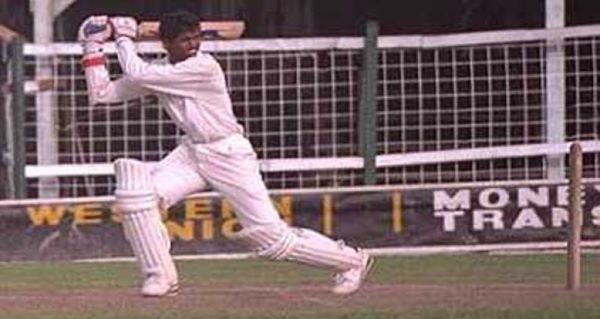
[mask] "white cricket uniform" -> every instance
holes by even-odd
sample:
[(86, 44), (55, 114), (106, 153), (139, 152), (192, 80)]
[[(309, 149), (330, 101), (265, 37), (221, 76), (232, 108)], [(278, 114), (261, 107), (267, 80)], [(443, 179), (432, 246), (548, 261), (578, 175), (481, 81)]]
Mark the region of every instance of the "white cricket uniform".
[(162, 206), (168, 207), (192, 193), (200, 191), (210, 186), (221, 193), (232, 205), (243, 228), (235, 237), (257, 252), (259, 256), (272, 260), (288, 260), (333, 270), (339, 274), (351, 274), (352, 282), (345, 279), (333, 288), (338, 293), (351, 282), (353, 291), (359, 287), (370, 265), (368, 255), (309, 229), (290, 227), (282, 222), (271, 201), (259, 171), (257, 157), (250, 143), (243, 135), (243, 130), (234, 117), (222, 69), (212, 56), (199, 51), (196, 55), (176, 64), (150, 64), (139, 58), (132, 40), (124, 37), (117, 40), (118, 57), (125, 76), (112, 83), (104, 65), (93, 65), (85, 69), (90, 99), (94, 102), (117, 102), (149, 94), (157, 95), (161, 104), (176, 123), (186, 134), (185, 140), (152, 170), (149, 177), (144, 177), (144, 169), (140, 170), (135, 162), (126, 161), (116, 162), (117, 176), (117, 199), (127, 210), (127, 221), (124, 225), (127, 235), (139, 262), (142, 274), (159, 274), (168, 278), (171, 283), (176, 283), (176, 271), (168, 252), (171, 245), (163, 239), (165, 231), (158, 221), (152, 199), (145, 185), (152, 184)]
[(101, 66), (86, 69), (86, 72), (93, 72), (93, 76), (88, 76), (88, 82), (91, 78), (97, 83), (89, 86), (97, 88), (89, 94), (93, 102), (109, 103), (122, 101), (150, 94), (158, 96), (159, 102), (181, 130), (187, 134), (182, 143), (157, 165), (152, 174), (154, 186), (163, 207), (168, 207), (190, 194), (206, 189), (209, 185), (223, 195), (233, 205), (241, 224), (245, 227), (252, 225), (270, 223), (280, 220), (277, 213), (270, 201), (267, 190), (260, 174), (256, 155), (250, 143), (243, 135), (243, 128), (236, 120), (226, 85), (224, 74), (218, 62), (210, 55), (200, 51), (194, 56), (175, 64), (170, 64), (165, 60), (156, 61), (149, 63), (142, 60), (137, 54), (134, 42), (130, 38), (122, 37), (117, 42), (118, 57), (124, 73), (122, 78), (111, 82), (105, 67)]

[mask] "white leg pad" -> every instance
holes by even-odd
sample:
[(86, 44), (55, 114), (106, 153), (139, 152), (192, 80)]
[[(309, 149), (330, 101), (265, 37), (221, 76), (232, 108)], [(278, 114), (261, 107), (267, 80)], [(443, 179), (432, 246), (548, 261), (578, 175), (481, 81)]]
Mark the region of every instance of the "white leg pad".
[(170, 254), (170, 240), (165, 227), (161, 220), (158, 205), (158, 201), (154, 193), (150, 175), (144, 163), (135, 160), (122, 159), (115, 161), (117, 188), (115, 192), (117, 209), (123, 213), (122, 223), (125, 235), (131, 246), (138, 263), (142, 278), (147, 278), (151, 276), (160, 276), (173, 283), (177, 283), (177, 272), (172, 258)]
[(362, 263), (362, 255), (354, 248), (345, 245), (343, 241), (335, 241), (328, 237), (313, 230), (305, 228), (293, 228), (292, 230), (296, 233), (299, 239), (297, 244), (288, 256), (288, 260), (293, 260), (323, 268), (332, 269), (336, 271), (345, 271), (356, 267), (360, 267)]
[(249, 248), (257, 253), (261, 257), (272, 260), (285, 260), (292, 261), (337, 271), (345, 271), (362, 265), (362, 257), (356, 249), (344, 245), (343, 242), (337, 242), (315, 231), (304, 228), (291, 228), (284, 223), (276, 223), (278, 224), (261, 225), (243, 229), (234, 236), (234, 239), (246, 244)]

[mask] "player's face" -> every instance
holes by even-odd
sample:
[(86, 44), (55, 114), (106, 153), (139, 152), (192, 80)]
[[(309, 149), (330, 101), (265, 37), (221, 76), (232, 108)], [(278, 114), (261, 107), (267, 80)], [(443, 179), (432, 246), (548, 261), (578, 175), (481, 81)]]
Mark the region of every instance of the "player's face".
[(175, 63), (182, 61), (192, 56), (196, 55), (200, 45), (201, 41), (201, 31), (197, 28), (193, 28), (195, 29), (190, 29), (183, 32), (173, 39), (164, 43), (164, 46), (168, 53), (170, 62)]

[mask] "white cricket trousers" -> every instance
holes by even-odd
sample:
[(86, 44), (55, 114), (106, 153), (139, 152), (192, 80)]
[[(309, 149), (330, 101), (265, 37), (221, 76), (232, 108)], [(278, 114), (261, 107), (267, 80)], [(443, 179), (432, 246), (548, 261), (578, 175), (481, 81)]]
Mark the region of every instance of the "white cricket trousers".
[(250, 142), (244, 136), (236, 134), (215, 142), (203, 144), (195, 144), (186, 139), (154, 168), (152, 172), (152, 179), (163, 209), (169, 207), (191, 194), (204, 190), (209, 186), (220, 193), (232, 206), (240, 223), (243, 227), (274, 223), (280, 220), (279, 215), (272, 204), (260, 172), (256, 154)]
[(209, 185), (221, 193), (224, 198), (230, 202), (243, 229), (236, 236), (261, 256), (273, 260), (288, 260), (333, 270), (338, 273), (354, 269), (363, 269), (367, 268), (368, 257), (356, 249), (346, 246), (341, 242), (337, 242), (319, 233), (306, 229), (281, 227), (282, 221), (272, 203), (260, 173), (256, 155), (249, 141), (241, 135), (234, 135), (217, 142), (205, 144), (194, 144), (187, 141), (178, 147), (159, 164), (153, 175), (153, 181), (163, 207), (172, 205), (186, 196), (204, 189)]

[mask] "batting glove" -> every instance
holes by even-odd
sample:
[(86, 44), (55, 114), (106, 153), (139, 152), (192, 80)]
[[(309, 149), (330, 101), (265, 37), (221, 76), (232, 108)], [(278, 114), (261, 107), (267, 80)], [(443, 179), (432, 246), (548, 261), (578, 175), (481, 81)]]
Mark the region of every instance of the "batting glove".
[(138, 27), (137, 21), (131, 17), (113, 17), (109, 19), (114, 31), (114, 36), (115, 40), (121, 37), (127, 37), (133, 39), (137, 39)]
[(95, 53), (101, 52), (105, 41), (110, 38), (112, 31), (108, 22), (108, 16), (91, 16), (86, 18), (80, 26), (78, 32), (78, 40), (81, 44), (83, 48), (84, 54)]

